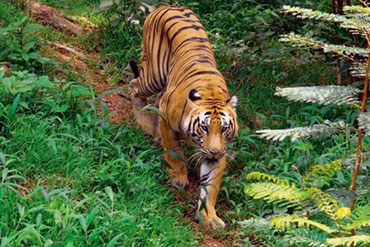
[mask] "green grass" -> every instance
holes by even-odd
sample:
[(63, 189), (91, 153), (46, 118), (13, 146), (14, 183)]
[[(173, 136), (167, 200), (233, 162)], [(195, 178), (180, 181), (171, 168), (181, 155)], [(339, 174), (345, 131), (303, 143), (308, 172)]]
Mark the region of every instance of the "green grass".
[[(173, 194), (166, 186), (166, 171), (161, 167), (160, 152), (141, 136), (141, 132), (124, 124), (117, 126), (111, 125), (107, 119), (100, 116), (96, 109), (90, 109), (83, 97), (69, 95), (71, 88), (64, 89), (41, 89), (29, 92), (20, 97), (32, 101), (32, 111), (19, 107), (12, 118), (1, 117), (1, 129), (0, 148), (1, 164), (0, 205), (2, 209), (0, 229), (1, 245), (6, 246), (32, 245), (38, 246), (53, 242), (53, 246), (65, 246), (69, 244), (76, 246), (101, 246), (110, 242), (116, 242), (116, 246), (188, 246), (195, 243), (192, 230), (180, 220), (181, 214), (179, 206), (174, 203)], [(46, 103), (52, 101), (56, 103), (53, 107)], [(55, 87), (60, 88), (59, 82), (55, 82)], [(56, 113), (55, 109), (64, 109)]]

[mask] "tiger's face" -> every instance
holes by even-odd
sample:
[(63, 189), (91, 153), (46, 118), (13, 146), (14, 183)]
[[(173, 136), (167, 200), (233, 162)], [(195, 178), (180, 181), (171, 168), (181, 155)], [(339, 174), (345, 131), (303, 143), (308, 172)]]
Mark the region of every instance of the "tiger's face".
[[(202, 102), (200, 96), (196, 91), (192, 90), (189, 95), (189, 100), (192, 101), (193, 108), (189, 113), (188, 118), (184, 121), (183, 128), (188, 136), (195, 144), (199, 146), (203, 157), (209, 161), (216, 161), (226, 155), (227, 149), (227, 143), (236, 136), (239, 128), (237, 122), (236, 109), (237, 101), (237, 97), (234, 95), (224, 102), (217, 100), (210, 103), (209, 101)], [(199, 100), (198, 104), (193, 103)]]

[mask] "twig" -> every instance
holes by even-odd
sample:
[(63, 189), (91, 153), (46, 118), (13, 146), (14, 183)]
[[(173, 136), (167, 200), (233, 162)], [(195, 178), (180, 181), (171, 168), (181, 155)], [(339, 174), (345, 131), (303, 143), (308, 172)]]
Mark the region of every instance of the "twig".
[(49, 41), (45, 41), (49, 44), (56, 47), (67, 51), (74, 54), (75, 55), (83, 60), (84, 59), (87, 57), (83, 54), (77, 51), (70, 47), (63, 45), (53, 42)]
[(125, 93), (120, 92), (119, 94), (118, 92), (119, 97), (120, 95), (121, 97), (126, 99), (130, 101), (132, 100), (130, 95), (128, 95)]

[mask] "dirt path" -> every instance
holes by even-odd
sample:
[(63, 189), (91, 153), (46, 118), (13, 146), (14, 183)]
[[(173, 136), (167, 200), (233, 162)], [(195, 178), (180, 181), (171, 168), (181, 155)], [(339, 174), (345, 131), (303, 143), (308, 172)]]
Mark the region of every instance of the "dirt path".
[(37, 2), (31, 2), (30, 14), (35, 19), (42, 24), (51, 26), (56, 30), (61, 30), (70, 36), (71, 40), (68, 44), (64, 41), (58, 42), (52, 42), (44, 39), (44, 44), (41, 48), (42, 54), (53, 57), (61, 63), (56, 65), (56, 70), (57, 74), (63, 74), (65, 69), (60, 66), (60, 64), (67, 64), (70, 70), (77, 74), (80, 80), (92, 85), (97, 96), (109, 90), (117, 89), (123, 91), (121, 93), (115, 92), (107, 95), (102, 98), (108, 108), (111, 115), (112, 122), (117, 124), (130, 119), (131, 113), (131, 103), (127, 94), (123, 92), (127, 87), (127, 83), (123, 81), (114, 86), (110, 85), (107, 79), (111, 76), (104, 71), (104, 64), (102, 64), (101, 58), (99, 50), (91, 51), (78, 47), (77, 43), (78, 35), (90, 35), (88, 34), (98, 35), (98, 30), (95, 25), (84, 18), (80, 18), (66, 17), (58, 10)]

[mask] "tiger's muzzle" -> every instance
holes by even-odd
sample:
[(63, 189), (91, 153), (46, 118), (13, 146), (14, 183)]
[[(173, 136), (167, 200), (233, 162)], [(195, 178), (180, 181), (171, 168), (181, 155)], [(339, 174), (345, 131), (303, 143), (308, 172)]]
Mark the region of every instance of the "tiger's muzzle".
[(223, 157), (226, 153), (226, 149), (203, 149), (203, 148), (201, 149), (202, 155), (203, 157), (208, 160), (217, 160)]

